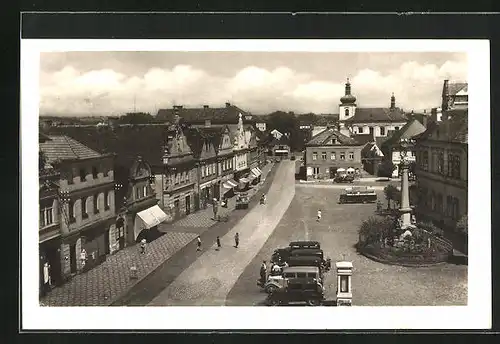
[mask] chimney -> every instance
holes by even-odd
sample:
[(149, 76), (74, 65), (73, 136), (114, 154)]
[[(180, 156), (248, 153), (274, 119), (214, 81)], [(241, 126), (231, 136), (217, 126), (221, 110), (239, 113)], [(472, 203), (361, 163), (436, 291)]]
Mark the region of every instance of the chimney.
[(422, 123), (425, 128), (429, 127), (428, 126), (428, 117), (429, 116), (425, 115), (425, 109), (424, 111), (424, 115), (422, 119), (423, 123)]
[(208, 109), (209, 107), (209, 105), (203, 105), (204, 110), (205, 109)]
[(444, 80), (442, 95), (442, 103), (441, 107), (443, 111), (447, 110), (448, 100), (449, 81), (450, 80)]
[(225, 103), (226, 108), (230, 107), (232, 105), (228, 102)]

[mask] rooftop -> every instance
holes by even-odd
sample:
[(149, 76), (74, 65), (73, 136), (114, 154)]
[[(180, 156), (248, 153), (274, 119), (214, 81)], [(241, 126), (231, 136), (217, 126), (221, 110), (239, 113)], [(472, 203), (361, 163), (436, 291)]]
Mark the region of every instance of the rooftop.
[(384, 145), (391, 145), (396, 144), (402, 139), (408, 139), (413, 137), (421, 133), (425, 132), (426, 128), (420, 121), (416, 119), (412, 119), (407, 123), (400, 129), (392, 134), (384, 143)]
[[(188, 108), (180, 107), (169, 109), (159, 109), (155, 119), (169, 122), (173, 122), (176, 114), (189, 123), (203, 123), (207, 120), (209, 120), (213, 123), (234, 124), (238, 123), (240, 112), (243, 116), (243, 122), (248, 124), (249, 120), (244, 116), (250, 115), (250, 114), (236, 106), (228, 103), (225, 107), (213, 108), (209, 107), (193, 108)], [(252, 115), (252, 119), (257, 116)]]
[(406, 122), (407, 119), (402, 110), (399, 108), (392, 109), (388, 108), (356, 108), (354, 116), (346, 120), (346, 122), (356, 123), (375, 122)]
[(40, 149), (44, 154), (48, 163), (51, 163), (58, 160), (67, 160), (84, 159), (97, 158), (102, 156), (101, 154), (71, 137), (64, 135), (47, 135), (49, 139), (39, 143)]
[(463, 91), (467, 92), (468, 90), (468, 83), (458, 82), (454, 82), (452, 83), (448, 83), (448, 86), (447, 95), (455, 95), (461, 91)]
[[(312, 137), (310, 141), (305, 146), (314, 146), (335, 145), (362, 145), (356, 140), (345, 135), (341, 133), (337, 130), (330, 127), (326, 129)], [(333, 139), (336, 143), (332, 143)]]

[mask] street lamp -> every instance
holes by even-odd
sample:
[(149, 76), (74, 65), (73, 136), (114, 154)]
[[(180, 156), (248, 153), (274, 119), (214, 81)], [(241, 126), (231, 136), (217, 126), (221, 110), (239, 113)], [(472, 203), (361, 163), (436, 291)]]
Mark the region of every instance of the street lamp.
[(409, 186), (408, 175), (409, 169), (411, 162), (408, 155), (414, 145), (415, 141), (412, 139), (401, 139), (399, 143), (400, 154), (401, 160), (400, 164), (401, 174), (401, 202), (399, 211), (401, 220), (401, 228), (404, 229), (411, 225), (411, 209), (409, 201)]

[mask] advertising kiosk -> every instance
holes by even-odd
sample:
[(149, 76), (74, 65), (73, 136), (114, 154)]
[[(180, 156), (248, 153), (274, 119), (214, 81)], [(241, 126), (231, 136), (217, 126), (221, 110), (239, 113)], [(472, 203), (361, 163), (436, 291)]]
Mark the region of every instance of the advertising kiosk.
[(352, 278), (353, 265), (352, 262), (342, 261), (336, 263), (337, 281), (337, 306), (352, 306), (352, 286), (351, 282)]

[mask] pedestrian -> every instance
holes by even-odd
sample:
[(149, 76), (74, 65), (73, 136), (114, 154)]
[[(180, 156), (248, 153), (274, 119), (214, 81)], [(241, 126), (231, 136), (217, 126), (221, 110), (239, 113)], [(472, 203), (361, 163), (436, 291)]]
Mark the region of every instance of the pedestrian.
[(319, 222), (321, 220), (322, 214), (321, 210), (318, 210), (317, 213), (317, 221)]
[(271, 272), (273, 276), (277, 276), (281, 274), (281, 268), (278, 264), (274, 264), (274, 265), (271, 270)]
[(238, 248), (239, 244), (239, 233), (236, 233), (234, 238), (235, 242), (235, 248)]
[(83, 269), (85, 267), (87, 259), (87, 253), (84, 247), (83, 249), (82, 247), (80, 256), (81, 264), (81, 268)]
[(260, 279), (262, 284), (265, 284), (266, 281), (267, 267), (266, 261), (264, 260), (261, 266), (260, 271)]
[(142, 239), (141, 241), (140, 250), (141, 250), (140, 252), (141, 254), (145, 254), (146, 246), (146, 239)]
[(200, 236), (198, 236), (197, 239), (197, 251), (201, 251), (201, 246), (202, 244)]
[(218, 235), (216, 238), (217, 248), (218, 251), (221, 247), (220, 237)]

